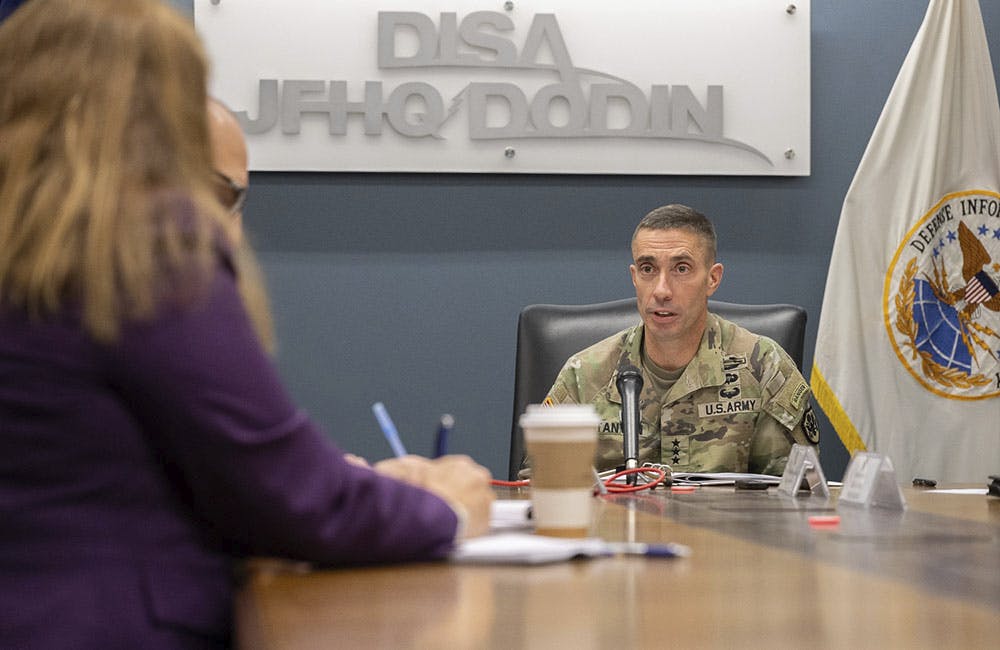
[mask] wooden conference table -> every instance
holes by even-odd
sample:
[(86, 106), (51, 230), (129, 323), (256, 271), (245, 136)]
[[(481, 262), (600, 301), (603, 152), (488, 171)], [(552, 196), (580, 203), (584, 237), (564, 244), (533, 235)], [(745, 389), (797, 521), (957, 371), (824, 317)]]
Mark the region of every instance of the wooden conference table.
[(1000, 648), (1000, 499), (903, 489), (909, 508), (904, 512), (840, 507), (841, 524), (834, 528), (811, 528), (809, 516), (835, 513), (836, 498), (809, 497), (792, 500), (768, 492), (737, 492), (731, 487), (703, 487), (691, 494), (657, 492), (605, 497), (597, 506), (596, 534), (610, 540), (685, 543), (693, 555), (680, 559), (625, 557), (579, 560), (539, 566), (492, 566), (439, 563), (357, 569), (315, 570), (272, 562), (256, 563), (236, 601), (238, 647), (292, 650), (311, 648), (525, 648), (529, 649), (664, 648)]

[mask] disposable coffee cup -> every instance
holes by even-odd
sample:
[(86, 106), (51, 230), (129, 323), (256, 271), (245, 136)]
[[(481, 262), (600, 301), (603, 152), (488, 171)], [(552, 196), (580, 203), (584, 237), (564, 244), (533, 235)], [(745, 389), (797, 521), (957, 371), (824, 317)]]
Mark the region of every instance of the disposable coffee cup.
[(561, 537), (585, 537), (591, 534), (592, 520), (594, 475), (592, 470), (597, 443), (597, 427), (600, 422), (593, 405), (553, 405), (552, 406), (530, 405), (519, 419), (531, 465), (531, 487), (532, 513), (537, 534)]

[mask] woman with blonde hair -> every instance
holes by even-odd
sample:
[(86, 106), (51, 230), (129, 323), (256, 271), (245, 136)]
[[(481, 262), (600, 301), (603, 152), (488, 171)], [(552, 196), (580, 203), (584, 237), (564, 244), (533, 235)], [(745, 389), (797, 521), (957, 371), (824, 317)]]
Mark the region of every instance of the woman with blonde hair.
[(233, 560), (250, 555), (278, 556), (322, 564), (368, 563), (446, 557), (457, 536), (485, 531), (492, 495), (486, 470), (463, 457), (390, 461), (371, 468), (348, 460), (287, 396), (241, 300), (231, 255), (236, 241), (228, 214), (215, 200), (206, 116), (206, 58), (190, 23), (159, 0), (31, 0), (0, 26), (0, 645), (13, 648), (222, 648), (230, 643)]

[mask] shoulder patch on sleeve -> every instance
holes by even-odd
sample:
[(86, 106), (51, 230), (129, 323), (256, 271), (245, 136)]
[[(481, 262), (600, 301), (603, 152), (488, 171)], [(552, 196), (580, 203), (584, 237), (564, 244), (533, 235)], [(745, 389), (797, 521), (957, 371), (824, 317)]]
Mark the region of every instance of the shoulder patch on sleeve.
[(789, 401), (793, 408), (797, 409), (801, 408), (804, 399), (809, 393), (809, 385), (803, 381), (797, 384), (792, 392)]
[(802, 426), (806, 436), (810, 443), (814, 444), (818, 444), (820, 439), (820, 433), (815, 414), (811, 405), (807, 407), (807, 408), (803, 418)]
[(553, 406), (557, 404), (572, 403), (576, 401), (572, 396), (561, 376), (550, 389), (542, 403), (546, 406)]
[(778, 401), (785, 406), (791, 411), (797, 414), (801, 414), (808, 405), (808, 398), (810, 394), (810, 389), (808, 383), (797, 374), (787, 378), (784, 383), (775, 395), (774, 399)]
[[(791, 430), (801, 422), (804, 414), (809, 406), (809, 397), (811, 393), (808, 385), (801, 376), (795, 373), (795, 375), (786, 379), (777, 391), (766, 401), (764, 409), (778, 420), (786, 429)], [(765, 388), (770, 389), (775, 380)]]

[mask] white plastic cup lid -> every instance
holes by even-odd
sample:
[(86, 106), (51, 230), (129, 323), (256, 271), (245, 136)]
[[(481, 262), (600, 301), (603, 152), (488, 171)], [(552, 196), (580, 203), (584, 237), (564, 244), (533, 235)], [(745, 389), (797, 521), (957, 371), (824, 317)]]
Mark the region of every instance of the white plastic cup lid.
[(537, 404), (527, 405), (525, 413), (520, 416), (519, 423), (522, 428), (547, 428), (552, 427), (565, 428), (569, 427), (596, 428), (600, 421), (593, 404), (563, 404), (550, 406)]

